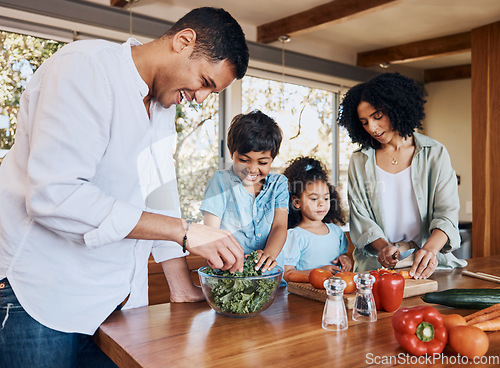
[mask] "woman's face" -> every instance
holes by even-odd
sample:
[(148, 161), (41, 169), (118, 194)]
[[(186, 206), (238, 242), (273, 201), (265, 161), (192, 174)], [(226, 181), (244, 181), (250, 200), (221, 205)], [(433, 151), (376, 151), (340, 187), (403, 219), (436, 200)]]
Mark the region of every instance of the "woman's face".
[(361, 123), (363, 127), (368, 134), (382, 144), (387, 144), (396, 134), (392, 127), (392, 125), (387, 115), (385, 115), (382, 111), (375, 109), (372, 105), (365, 101), (361, 101), (357, 108), (358, 115)]

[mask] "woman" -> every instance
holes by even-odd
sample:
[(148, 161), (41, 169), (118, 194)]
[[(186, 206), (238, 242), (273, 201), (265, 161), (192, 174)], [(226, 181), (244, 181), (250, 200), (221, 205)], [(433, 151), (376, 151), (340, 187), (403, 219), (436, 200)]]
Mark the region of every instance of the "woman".
[(350, 234), (356, 248), (353, 254), (355, 271), (396, 267), (400, 253), (399, 241), (416, 249), (409, 274), (416, 278), (428, 278), (438, 266), (444, 268), (463, 267), (467, 265), (467, 261), (457, 259), (451, 252), (461, 247), (458, 224), (459, 200), (458, 196), (457, 179), (445, 147), (437, 141), (415, 132), (417, 128), (421, 129), (425, 102), (422, 89), (412, 80), (397, 73), (384, 73), (367, 82), (356, 85), (348, 91), (341, 105), (339, 124), (347, 129), (351, 140), (363, 147), (354, 152), (350, 161), (348, 174), (349, 178)]

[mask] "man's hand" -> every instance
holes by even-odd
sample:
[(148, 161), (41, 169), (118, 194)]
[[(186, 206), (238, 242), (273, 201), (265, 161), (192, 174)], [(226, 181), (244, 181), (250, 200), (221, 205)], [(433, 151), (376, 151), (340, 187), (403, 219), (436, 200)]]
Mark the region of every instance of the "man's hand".
[(187, 241), (186, 248), (192, 253), (201, 256), (206, 259), (210, 267), (214, 269), (230, 270), (230, 272), (243, 271), (244, 255), (243, 249), (239, 244), (236, 239), (229, 231), (217, 229), (195, 223), (191, 223), (187, 235)]

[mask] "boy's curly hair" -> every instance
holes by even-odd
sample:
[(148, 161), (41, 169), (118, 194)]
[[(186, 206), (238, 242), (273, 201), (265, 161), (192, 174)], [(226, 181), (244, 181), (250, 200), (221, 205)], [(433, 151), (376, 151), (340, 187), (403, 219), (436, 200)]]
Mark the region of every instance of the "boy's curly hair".
[(348, 91), (340, 105), (339, 113), (338, 124), (346, 128), (351, 139), (354, 143), (358, 143), (364, 148), (370, 147), (376, 149), (380, 148), (380, 143), (372, 138), (370, 134), (366, 132), (361, 123), (357, 112), (357, 108), (361, 101), (365, 101), (380, 111), (388, 117), (394, 131), (398, 132), (399, 136), (406, 137), (411, 136), (416, 129), (422, 129), (421, 122), (425, 116), (424, 107), (425, 102), (423, 89), (411, 79), (398, 73), (385, 73), (375, 77), (368, 82), (359, 84), (353, 87)]
[(342, 213), (340, 196), (335, 189), (329, 182), (326, 168), (322, 163), (314, 158), (305, 156), (301, 156), (288, 162), (288, 166), (283, 173), (288, 179), (289, 185), (289, 205), (288, 228), (294, 228), (302, 221), (302, 215), (300, 209), (295, 208), (293, 201), (300, 197), (308, 184), (316, 182), (318, 180), (324, 181), (328, 186), (330, 194), (330, 210), (322, 221), (325, 223), (335, 223), (339, 225), (345, 225), (345, 220)]

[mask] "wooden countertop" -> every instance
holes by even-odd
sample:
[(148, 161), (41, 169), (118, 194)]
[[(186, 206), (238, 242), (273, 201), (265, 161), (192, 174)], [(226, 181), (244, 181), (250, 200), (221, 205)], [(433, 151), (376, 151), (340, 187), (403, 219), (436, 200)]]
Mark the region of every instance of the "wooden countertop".
[[(215, 313), (205, 302), (180, 304), (171, 303), (114, 312), (102, 325), (95, 335), (96, 343), (121, 367), (232, 367), (318, 367), (329, 366), (354, 368), (372, 365), (381, 366), (427, 366), (429, 361), (408, 355), (400, 348), (394, 337), (391, 322), (391, 313), (379, 312), (377, 321), (373, 323), (360, 323), (352, 321), (351, 311), (348, 311), (349, 327), (346, 331), (333, 332), (322, 329), (321, 322), (324, 304), (288, 293), (285, 288), (281, 288), (272, 306), (258, 316), (240, 319), (224, 317)], [(452, 288), (498, 288), (500, 284), (461, 275), (460, 268), (450, 271), (436, 271), (432, 278), (438, 281), (440, 290)], [(477, 258), (469, 260), (468, 270), (500, 275), (500, 255), (487, 258)], [(474, 367), (497, 367), (500, 363), (500, 332), (489, 333), (490, 347), (485, 359), (489, 359), (489, 364), (473, 364)], [(457, 366), (454, 353), (447, 346), (443, 357), (431, 362), (436, 367)], [(465, 315), (474, 311), (436, 306), (444, 314), (457, 313)], [(404, 307), (426, 304), (417, 296), (403, 300)]]

